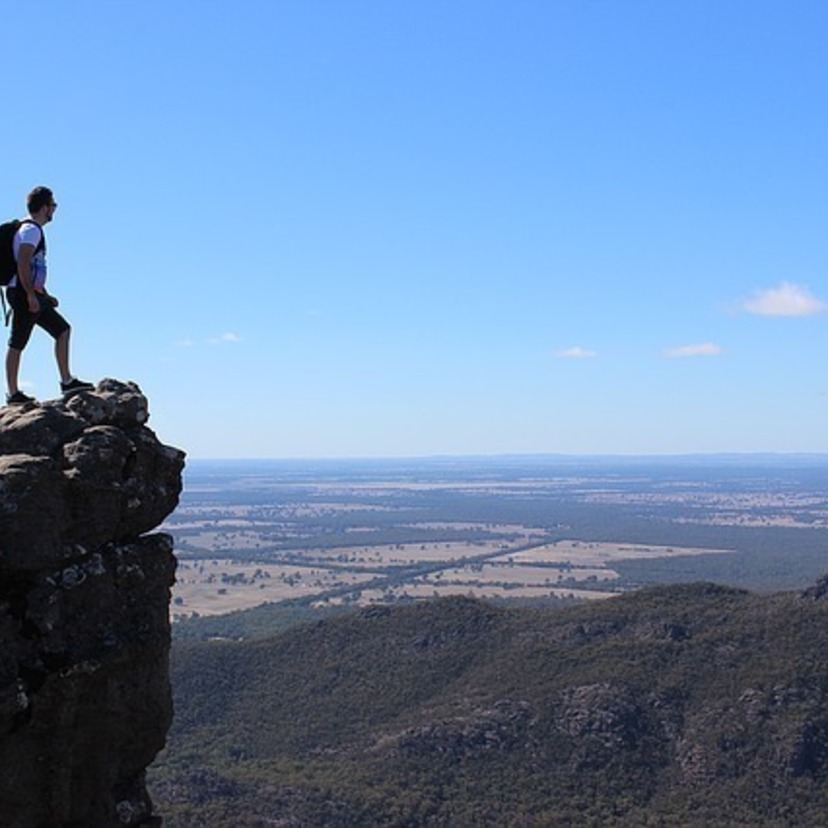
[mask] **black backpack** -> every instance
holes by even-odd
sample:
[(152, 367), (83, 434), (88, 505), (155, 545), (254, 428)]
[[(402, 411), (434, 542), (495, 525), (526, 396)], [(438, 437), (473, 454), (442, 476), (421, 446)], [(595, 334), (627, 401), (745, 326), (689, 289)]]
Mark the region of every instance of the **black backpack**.
[[(20, 226), (27, 223), (36, 224), (32, 219), (15, 219), (0, 225), (0, 285), (7, 285), (17, 273), (17, 263), (14, 256), (13, 245), (14, 237)], [(35, 254), (45, 248), (45, 235), (41, 227), (41, 238), (35, 250)]]

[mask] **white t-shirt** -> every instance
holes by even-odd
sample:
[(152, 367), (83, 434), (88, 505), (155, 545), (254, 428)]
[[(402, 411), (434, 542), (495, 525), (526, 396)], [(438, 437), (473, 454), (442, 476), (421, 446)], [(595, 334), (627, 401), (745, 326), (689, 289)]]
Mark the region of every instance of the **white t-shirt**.
[[(20, 226), (13, 239), (13, 251), (16, 261), (19, 257), (19, 251), (21, 244), (31, 244), (36, 250), (43, 234), (42, 228), (35, 223), (25, 222)], [(42, 291), (45, 285), (47, 272), (45, 249), (39, 249), (32, 258), (31, 270), (34, 290)], [(8, 285), (14, 287), (18, 286), (18, 277), (14, 276)]]

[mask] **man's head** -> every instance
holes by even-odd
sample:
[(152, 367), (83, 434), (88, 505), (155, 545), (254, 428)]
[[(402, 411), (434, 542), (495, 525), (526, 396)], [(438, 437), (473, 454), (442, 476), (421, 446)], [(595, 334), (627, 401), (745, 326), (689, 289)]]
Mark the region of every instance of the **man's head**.
[(27, 206), (29, 213), (32, 217), (37, 219), (39, 223), (44, 224), (52, 220), (57, 204), (54, 199), (53, 193), (48, 187), (42, 186), (38, 186), (32, 190), (29, 194), (27, 202)]

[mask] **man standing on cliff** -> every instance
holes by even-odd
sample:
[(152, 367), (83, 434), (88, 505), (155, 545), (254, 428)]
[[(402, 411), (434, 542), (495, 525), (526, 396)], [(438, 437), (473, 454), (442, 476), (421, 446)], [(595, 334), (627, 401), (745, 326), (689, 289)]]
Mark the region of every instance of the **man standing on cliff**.
[(47, 276), (45, 226), (53, 219), (57, 204), (50, 188), (40, 186), (34, 189), (28, 197), (29, 218), (22, 221), (13, 241), (13, 250), (17, 266), (17, 273), (8, 284), (7, 295), (12, 314), (11, 331), (6, 358), (7, 404), (20, 404), (35, 401), (19, 389), (18, 380), (21, 357), (35, 325), (44, 329), (55, 341), (55, 356), (60, 377), (60, 388), (65, 397), (80, 391), (93, 388), (93, 384), (74, 378), (69, 369), (69, 347), (70, 325), (57, 310), (58, 300), (47, 292), (45, 285)]

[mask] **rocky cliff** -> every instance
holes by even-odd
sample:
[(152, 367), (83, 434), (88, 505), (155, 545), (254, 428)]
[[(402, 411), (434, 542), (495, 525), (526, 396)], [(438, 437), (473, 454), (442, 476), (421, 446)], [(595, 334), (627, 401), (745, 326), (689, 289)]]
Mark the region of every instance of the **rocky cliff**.
[(105, 379), (95, 389), (67, 400), (0, 409), (0, 770), (0, 824), (6, 828), (138, 826), (159, 824), (144, 785), (145, 769), (163, 745), (173, 716), (168, 665), (170, 637), (168, 606), (175, 568), (170, 536), (150, 533), (177, 506), (185, 454), (160, 443), (148, 426), (148, 402), (136, 385)]

